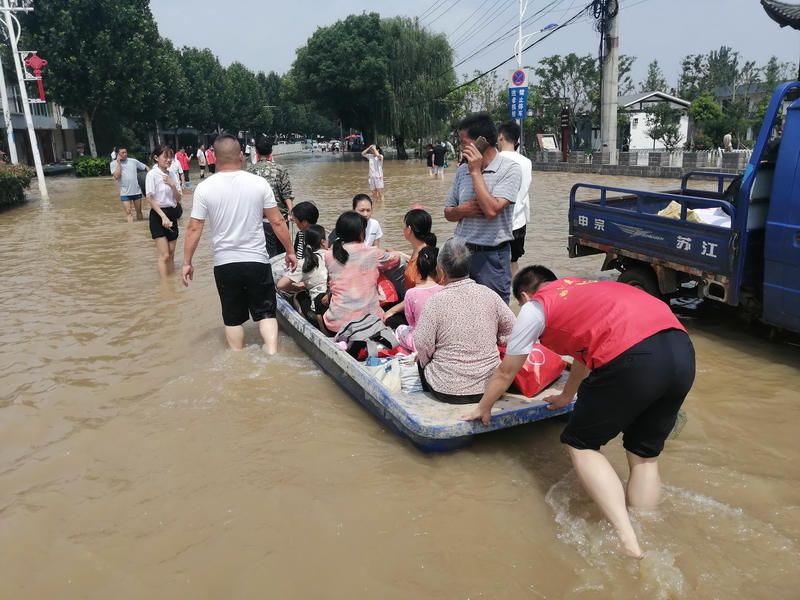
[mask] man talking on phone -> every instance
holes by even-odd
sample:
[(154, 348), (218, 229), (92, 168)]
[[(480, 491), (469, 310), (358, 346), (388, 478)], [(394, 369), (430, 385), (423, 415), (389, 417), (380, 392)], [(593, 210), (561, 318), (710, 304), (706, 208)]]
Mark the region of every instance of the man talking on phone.
[(459, 166), (443, 215), (448, 221), (457, 222), (455, 236), (463, 238), (472, 255), (470, 277), (478, 283), (486, 286), (495, 291), (508, 304), (510, 296), (512, 275), (510, 266), (513, 208), (521, 183), (521, 169), (517, 163), (500, 155), (495, 147), (498, 137), (496, 126), (488, 114), (478, 113), (464, 118), (458, 127), (462, 157), (465, 162)]

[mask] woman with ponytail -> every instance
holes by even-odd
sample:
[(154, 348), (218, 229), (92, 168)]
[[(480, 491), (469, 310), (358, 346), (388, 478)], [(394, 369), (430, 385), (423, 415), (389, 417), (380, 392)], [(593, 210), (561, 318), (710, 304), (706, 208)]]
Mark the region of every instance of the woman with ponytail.
[(299, 259), (297, 267), (294, 272), (283, 276), (277, 283), (277, 289), (289, 293), (293, 293), (293, 304), (296, 310), (314, 325), (322, 327), (321, 315), (328, 309), (322, 305), (322, 298), (326, 295), (328, 275), (324, 257), (327, 253), (327, 239), (325, 230), (322, 226), (314, 224), (306, 228), (304, 232), (304, 239), (303, 258)]
[(325, 257), (331, 295), (329, 309), (324, 315), (324, 323), (329, 331), (336, 332), (348, 321), (372, 314), (383, 317), (377, 287), (379, 274), (400, 265), (401, 255), (396, 252), (388, 252), (376, 247), (368, 246), (364, 243), (367, 221), (361, 214), (348, 211), (339, 217), (336, 224), (337, 238), (331, 251)]
[[(412, 247), (412, 255), (403, 255), (408, 262), (404, 273), (406, 291), (412, 289), (426, 278), (421, 276), (417, 263), (420, 250), (426, 247), (436, 247), (437, 237), (432, 231), (432, 218), (428, 212), (420, 208), (414, 208), (405, 214), (403, 233), (405, 238)], [(402, 301), (387, 310), (385, 321), (392, 328), (408, 324), (405, 315), (405, 303)], [(444, 283), (439, 278), (438, 272), (434, 269), (431, 278), (438, 284)]]

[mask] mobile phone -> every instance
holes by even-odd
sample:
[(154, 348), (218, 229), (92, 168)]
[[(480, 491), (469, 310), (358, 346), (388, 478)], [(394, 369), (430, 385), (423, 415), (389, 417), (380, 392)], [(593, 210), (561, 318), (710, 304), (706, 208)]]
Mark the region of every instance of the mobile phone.
[(475, 148), (482, 154), (488, 149), (489, 145), (488, 141), (481, 135), (474, 143)]

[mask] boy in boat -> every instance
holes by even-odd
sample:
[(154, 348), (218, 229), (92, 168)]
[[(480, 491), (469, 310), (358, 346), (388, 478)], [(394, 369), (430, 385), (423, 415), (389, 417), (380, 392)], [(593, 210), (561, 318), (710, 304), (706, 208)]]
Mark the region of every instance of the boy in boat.
[[(575, 359), (564, 392), (546, 399), (552, 409), (563, 407), (578, 395), (570, 420), (560, 439), (569, 446), (569, 453), (581, 483), (617, 531), (623, 551), (628, 557), (641, 558), (643, 554), (629, 518), (626, 507), (655, 510), (660, 498), (661, 485), (657, 461), (695, 376), (695, 353), (688, 334), (666, 304), (641, 290), (621, 283), (589, 281), (573, 278), (559, 279), (543, 265), (523, 268), (514, 280), (512, 292), (522, 307), (512, 331), (505, 358), (490, 380), (478, 406), (461, 420), (480, 420), (489, 425), (492, 406), (507, 389), (523, 365), (537, 339), (546, 347)], [(622, 432), (630, 471), (626, 490), (600, 448)]]

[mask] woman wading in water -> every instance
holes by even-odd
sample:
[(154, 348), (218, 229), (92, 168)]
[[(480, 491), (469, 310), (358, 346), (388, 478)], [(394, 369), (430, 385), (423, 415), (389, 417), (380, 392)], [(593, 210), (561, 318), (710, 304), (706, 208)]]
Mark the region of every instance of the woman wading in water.
[(150, 232), (158, 250), (158, 270), (161, 278), (165, 278), (174, 272), (174, 251), (179, 233), (177, 220), (182, 216), (180, 182), (174, 173), (168, 172), (173, 160), (173, 151), (165, 145), (157, 145), (153, 154), (155, 166), (148, 174), (146, 180), (146, 195), (151, 208), (149, 219)]

